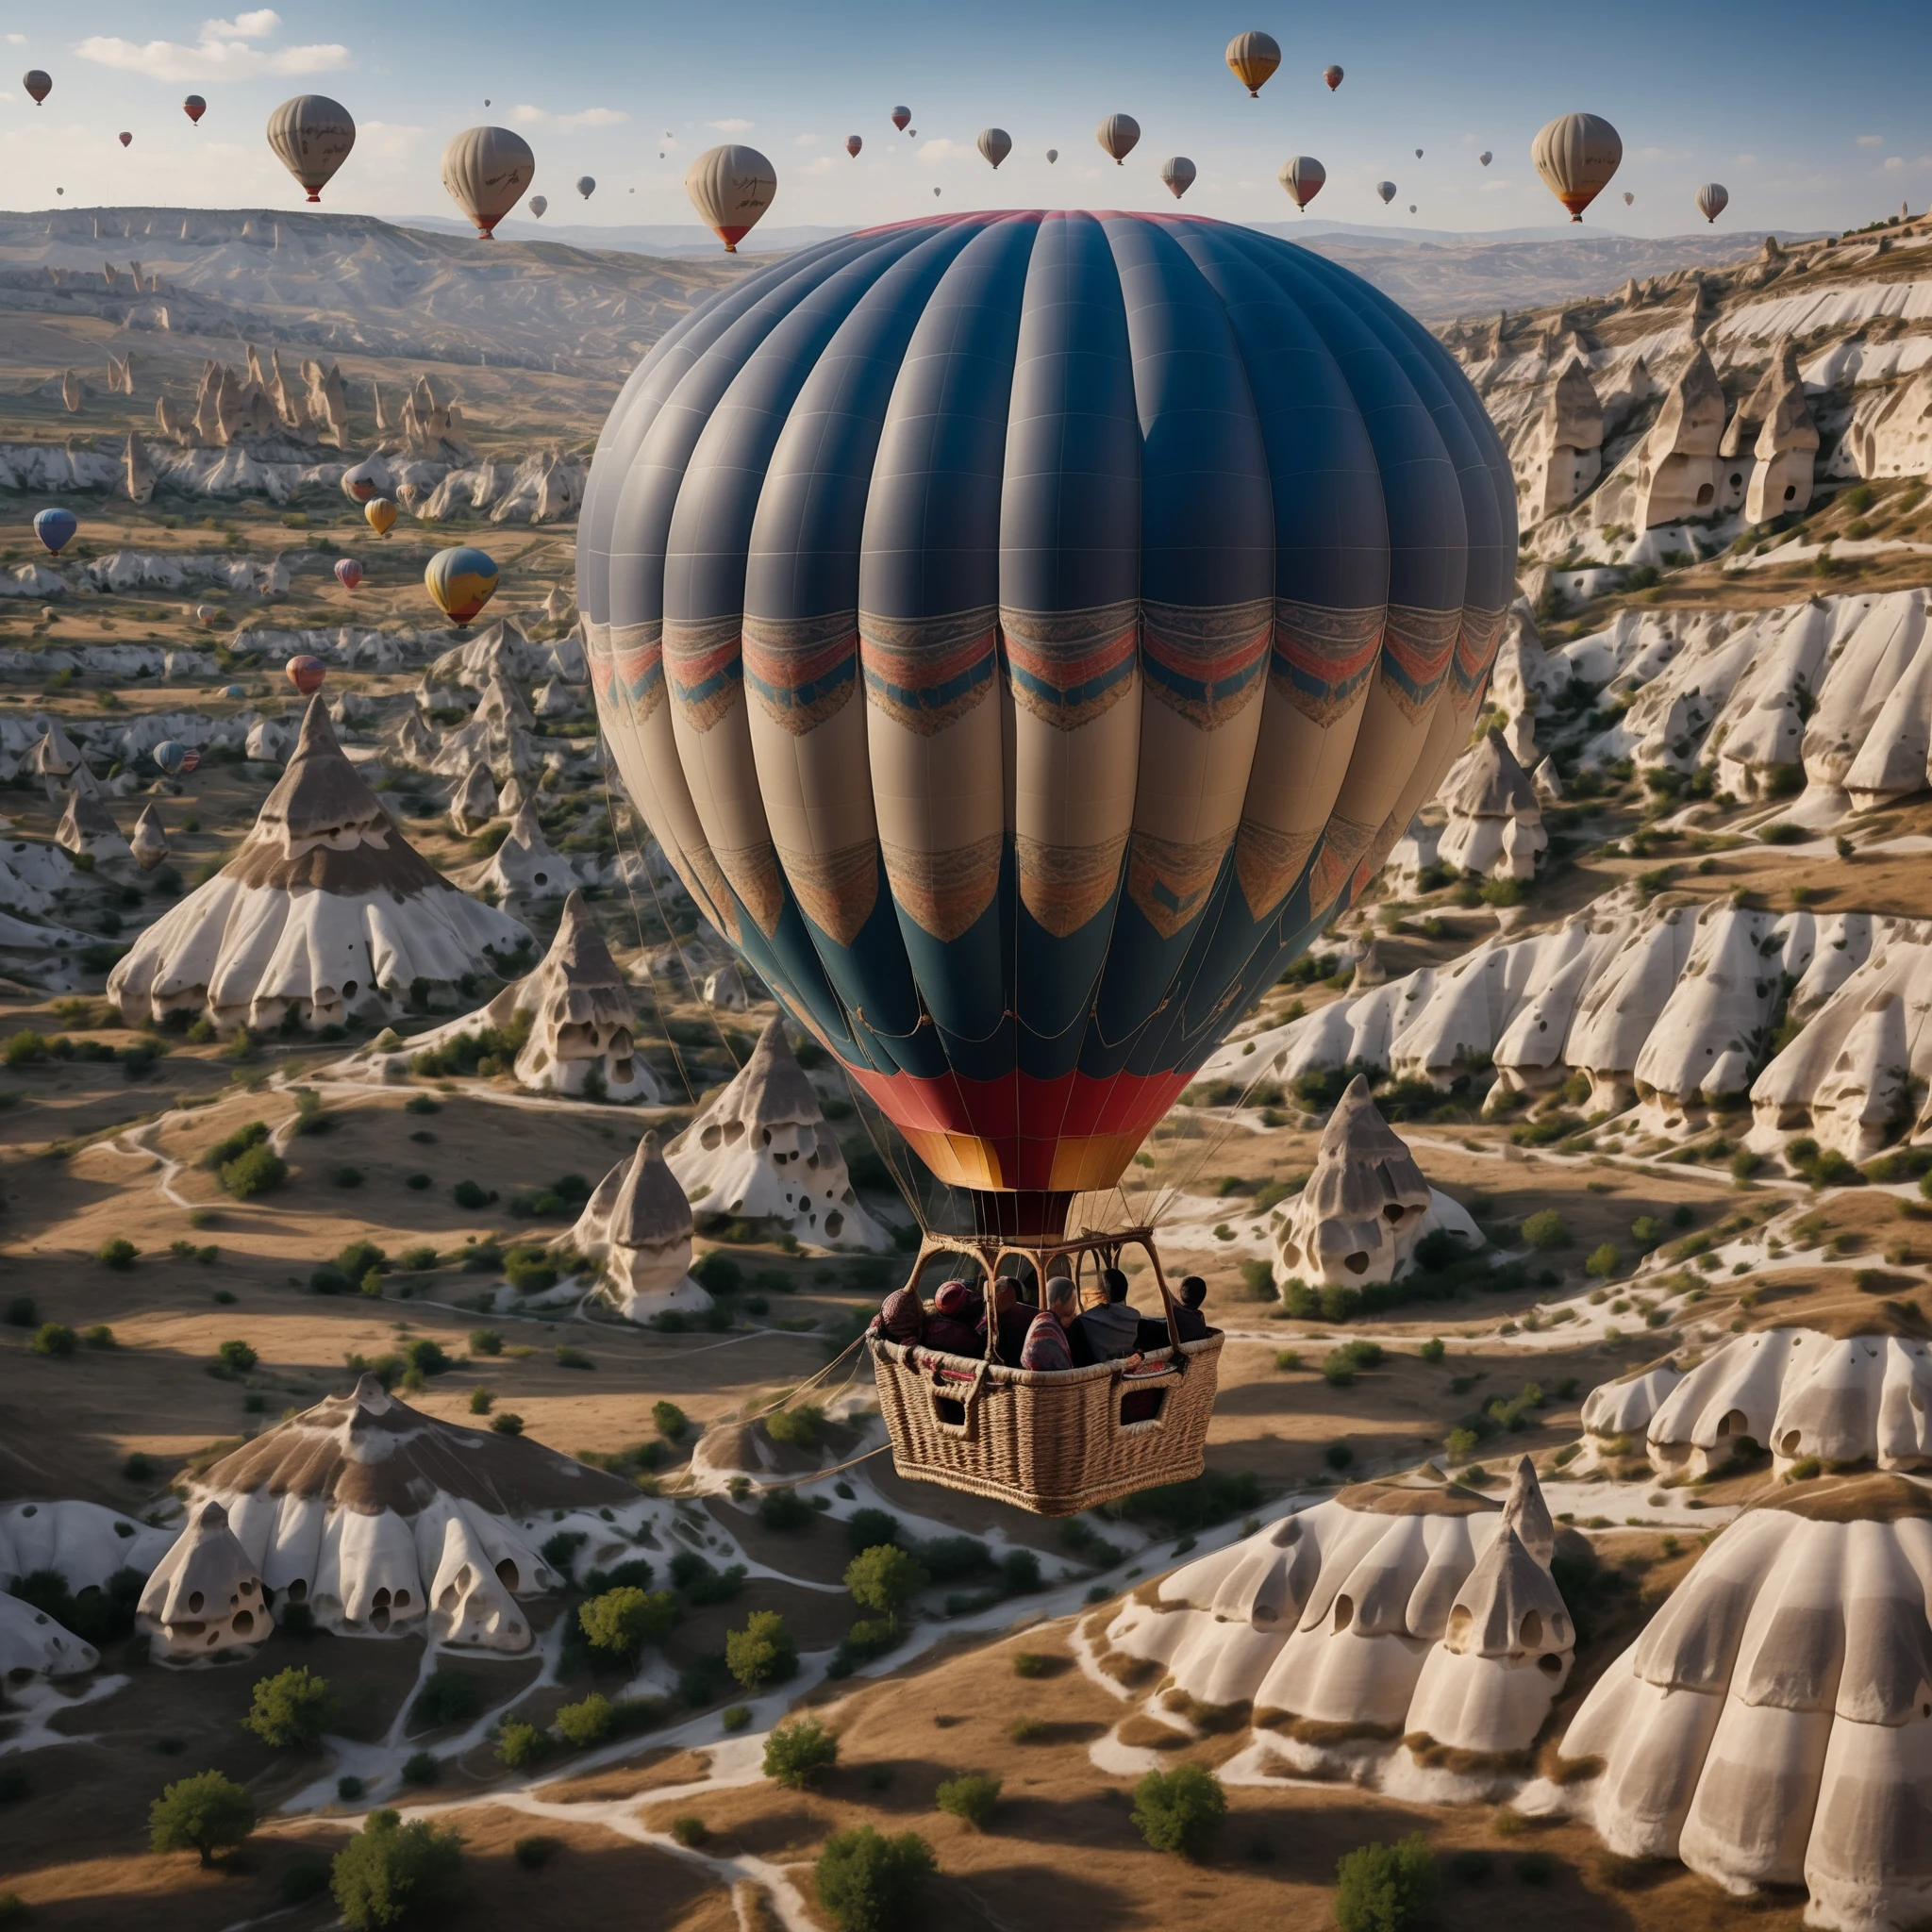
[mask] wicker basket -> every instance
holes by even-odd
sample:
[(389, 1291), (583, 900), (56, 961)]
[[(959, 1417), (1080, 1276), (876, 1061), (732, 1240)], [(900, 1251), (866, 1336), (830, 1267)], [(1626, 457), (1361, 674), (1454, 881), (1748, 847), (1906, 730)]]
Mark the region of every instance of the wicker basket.
[(1036, 1373), (870, 1337), (879, 1396), (899, 1475), (998, 1499), (1044, 1516), (1068, 1516), (1143, 1489), (1192, 1479), (1204, 1472), (1204, 1445), (1214, 1405), (1222, 1334), (1153, 1353), (1135, 1369), (1116, 1361), (1063, 1372)]

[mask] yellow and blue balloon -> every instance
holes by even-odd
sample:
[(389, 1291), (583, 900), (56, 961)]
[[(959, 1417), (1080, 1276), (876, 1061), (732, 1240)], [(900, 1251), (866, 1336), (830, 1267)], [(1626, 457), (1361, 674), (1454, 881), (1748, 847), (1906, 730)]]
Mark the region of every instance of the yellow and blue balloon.
[(472, 546), (457, 546), (439, 551), (429, 561), (425, 574), (425, 586), (437, 606), (457, 625), (466, 625), (480, 612), (498, 588), (499, 568), (487, 554)]

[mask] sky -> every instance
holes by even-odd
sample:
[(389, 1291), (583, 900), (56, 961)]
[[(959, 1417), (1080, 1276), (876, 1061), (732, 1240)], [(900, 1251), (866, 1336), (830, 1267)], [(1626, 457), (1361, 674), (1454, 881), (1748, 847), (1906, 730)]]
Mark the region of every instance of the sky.
[[(1296, 153), (1321, 158), (1329, 178), (1310, 215), (1393, 229), (1501, 230), (1562, 221), (1528, 158), (1534, 131), (1555, 114), (1580, 108), (1610, 119), (1625, 144), (1621, 173), (1588, 218), (1594, 230), (1662, 236), (1691, 229), (1700, 182), (1727, 186), (1726, 228), (1840, 229), (1932, 201), (1932, 57), (1922, 0), (1860, 0), (1851, 39), (1799, 0), (1630, 0), (1582, 9), (1511, 0), (1380, 0), (1374, 7), (1182, 6), (1141, 0), (738, 0), (730, 8), (651, 0), (291, 5), (220, 17), (167, 0), (0, 10), (0, 204), (13, 208), (114, 204), (299, 208), (305, 198), (265, 147), (266, 115), (286, 95), (318, 91), (345, 104), (359, 127), (356, 149), (324, 196), (326, 208), (390, 217), (455, 213), (437, 175), (441, 146), (462, 127), (491, 121), (529, 140), (553, 218), (607, 225), (691, 223), (681, 177), (694, 155), (722, 141), (755, 145), (778, 172), (771, 225), (855, 225), (939, 211), (1004, 207), (1171, 208), (1160, 163), (1181, 154), (1197, 164), (1187, 209), (1245, 222), (1293, 217), (1276, 170)], [(1257, 26), (1282, 44), (1283, 66), (1252, 101), (1224, 64), (1228, 38)], [(1143, 140), (1120, 168), (1098, 149), (1093, 127), (1114, 110), (1138, 118)], [(996, 175), (973, 144), (985, 125), (1005, 127), (1014, 149)], [(17, 77), (30, 66), (52, 74), (53, 94), (36, 108)], [(896, 135), (888, 116), (896, 103), (911, 108), (913, 139)], [(209, 103), (198, 127), (180, 109), (191, 90)], [(1320, 79), (1331, 60), (1346, 71), (1335, 94)], [(1384, 177), (1399, 189), (1387, 210), (1373, 192)], [(587, 203), (571, 185), (587, 173), (599, 184)]]

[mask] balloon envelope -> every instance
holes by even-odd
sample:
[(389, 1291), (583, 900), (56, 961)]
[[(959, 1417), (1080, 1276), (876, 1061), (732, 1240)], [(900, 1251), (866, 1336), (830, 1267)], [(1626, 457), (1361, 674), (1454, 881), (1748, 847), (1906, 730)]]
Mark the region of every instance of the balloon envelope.
[(118, 142), (125, 148), (130, 145), (133, 138), (131, 132), (122, 131), (117, 136)]
[(1227, 65), (1253, 97), (1257, 97), (1259, 89), (1277, 69), (1281, 59), (1280, 47), (1273, 37), (1263, 31), (1252, 30), (1238, 35), (1228, 43), (1224, 56)]
[(1280, 183), (1299, 208), (1305, 209), (1325, 183), (1325, 170), (1321, 162), (1313, 157), (1298, 156), (1284, 163), (1278, 174)]
[(447, 192), (475, 226), (479, 238), (492, 239), (494, 225), (516, 206), (534, 175), (534, 154), (525, 141), (512, 130), (492, 126), (475, 126), (459, 133), (446, 145), (441, 159), (441, 179)]
[(532, 215), (539, 219), (542, 217), (548, 207), (547, 197), (540, 194), (531, 197), (528, 204)]
[(1048, 148), (1045, 152), (1045, 157), (1049, 164), (1057, 163), (1059, 151), (1056, 148)]
[(352, 558), (341, 558), (334, 565), (334, 574), (339, 581), (348, 590), (353, 591), (358, 586), (364, 575), (363, 568), (359, 562)]
[(1726, 188), (1718, 183), (1707, 183), (1696, 191), (1695, 203), (1700, 211), (1711, 225), (1726, 207), (1730, 198)]
[(1184, 157), (1173, 157), (1163, 163), (1159, 176), (1177, 201), (1181, 198), (1196, 178), (1197, 170), (1191, 158)]
[(701, 217), (723, 240), (726, 252), (736, 252), (737, 243), (756, 225), (775, 199), (776, 178), (772, 163), (758, 150), (740, 144), (724, 144), (706, 151), (693, 161), (685, 177), (685, 192)]
[(1341, 267), (1253, 230), (1196, 217), (1030, 211), (915, 220), (809, 247), (704, 303), (640, 363), (604, 426), (580, 522), (577, 583), (601, 725), (629, 793), (702, 911), (947, 1181), (981, 1191), (1109, 1187), (1146, 1131), (1291, 957), (1361, 891), (1469, 736), (1513, 590), (1516, 499), (1506, 454), (1454, 358), (1394, 304)]
[(267, 139), (272, 150), (306, 192), (310, 202), (320, 202), (321, 192), (354, 147), (356, 129), (352, 117), (340, 103), (320, 94), (305, 94), (286, 100), (268, 117)]
[(291, 658), (287, 663), (286, 674), (291, 684), (304, 697), (312, 694), (325, 679), (326, 667), (323, 660), (314, 656), (304, 654)]
[(72, 539), (77, 529), (77, 518), (68, 509), (57, 507), (43, 509), (34, 517), (33, 525), (37, 538), (48, 553), (58, 556)]
[(980, 131), (976, 139), (976, 145), (983, 158), (996, 170), (1010, 152), (1012, 144), (1010, 137), (1003, 128), (990, 126)]
[(581, 197), (589, 199), (594, 192), (596, 185), (594, 178), (587, 175), (577, 178), (575, 185)]
[(51, 77), (45, 71), (35, 69), (26, 72), (23, 78), (23, 88), (39, 107), (51, 92), (52, 84)]
[(1385, 206), (1392, 201), (1397, 191), (1396, 186), (1393, 182), (1385, 180), (1377, 183), (1374, 191)]
[(425, 584), (434, 602), (456, 625), (465, 625), (482, 609), (495, 591), (499, 581), (498, 566), (485, 552), (472, 546), (458, 546), (438, 551), (425, 568)]
[(1491, 151), (1483, 151), (1478, 157), (1479, 164), (1486, 168), (1491, 163), (1493, 157)]
[(1344, 77), (1344, 71), (1339, 64), (1331, 64), (1323, 71), (1323, 78), (1328, 89), (1332, 92), (1339, 89)]
[(1141, 138), (1141, 128), (1134, 117), (1122, 113), (1115, 113), (1105, 118), (1096, 127), (1095, 138), (1104, 150), (1121, 165)]
[(1532, 144), (1532, 158), (1541, 178), (1578, 224), (1585, 209), (1613, 176), (1622, 159), (1622, 141), (1616, 129), (1602, 117), (1586, 113), (1568, 113), (1550, 122), (1540, 130)]
[(364, 507), (365, 520), (379, 536), (386, 536), (397, 519), (397, 507), (392, 499), (378, 496), (371, 499)]
[(245, 694), (244, 688), (238, 684), (232, 684), (222, 689), (220, 695), (226, 699), (237, 700), (243, 698)]
[(205, 99), (197, 94), (190, 94), (184, 99), (183, 109), (192, 123), (198, 125), (206, 110), (207, 105)]
[(1623, 196), (1624, 203), (1626, 207), (1634, 205), (1634, 192), (1625, 191)]
[(194, 615), (204, 627), (214, 628), (223, 614), (218, 607), (208, 604), (202, 604), (195, 607)]
[(861, 137), (856, 133), (846, 137), (845, 147), (848, 155), (856, 158), (860, 152), (863, 144)]
[(892, 124), (898, 130), (903, 131), (908, 126), (911, 117), (910, 109), (904, 106), (898, 106), (891, 110), (891, 119)]
[(150, 754), (155, 765), (167, 775), (172, 776), (179, 773), (185, 759), (185, 749), (177, 741), (166, 740), (156, 745)]

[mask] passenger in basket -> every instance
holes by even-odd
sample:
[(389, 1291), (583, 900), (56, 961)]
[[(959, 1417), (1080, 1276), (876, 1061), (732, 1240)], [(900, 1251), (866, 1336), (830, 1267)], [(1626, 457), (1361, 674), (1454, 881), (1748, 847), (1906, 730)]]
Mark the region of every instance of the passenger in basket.
[[(1191, 1275), (1182, 1279), (1174, 1298), (1174, 1332), (1182, 1343), (1205, 1339), (1212, 1331), (1199, 1309), (1207, 1294), (1207, 1284), (1202, 1277)], [(1141, 1318), (1140, 1325), (1140, 1345), (1144, 1350), (1166, 1349), (1171, 1341), (1166, 1315)]]
[(1020, 1367), (1033, 1371), (1066, 1371), (1075, 1366), (1068, 1331), (1074, 1325), (1077, 1312), (1077, 1291), (1070, 1276), (1050, 1276), (1045, 1284), (1046, 1307), (1032, 1320), (1020, 1358)]
[(1140, 1314), (1127, 1301), (1129, 1287), (1125, 1274), (1115, 1267), (1103, 1270), (1099, 1277), (1105, 1299), (1078, 1316), (1075, 1330), (1084, 1337), (1094, 1361), (1123, 1358), (1134, 1355), (1138, 1348)]
[(921, 1339), (925, 1318), (924, 1307), (916, 1291), (909, 1287), (903, 1287), (888, 1294), (872, 1324), (872, 1332), (882, 1334), (888, 1340), (908, 1345), (917, 1343)]
[[(993, 1304), (996, 1325), (995, 1342), (999, 1360), (1008, 1366), (1019, 1366), (1031, 1325), (1039, 1311), (1030, 1304), (1020, 1300), (1017, 1282), (1011, 1277), (1003, 1275), (993, 1286)], [(985, 1354), (985, 1320), (983, 1311), (977, 1326), (974, 1354)]]
[(983, 1332), (976, 1332), (973, 1324), (974, 1299), (965, 1282), (954, 1278), (940, 1286), (931, 1313), (926, 1317), (922, 1339), (923, 1345), (952, 1355), (977, 1357), (984, 1353)]

